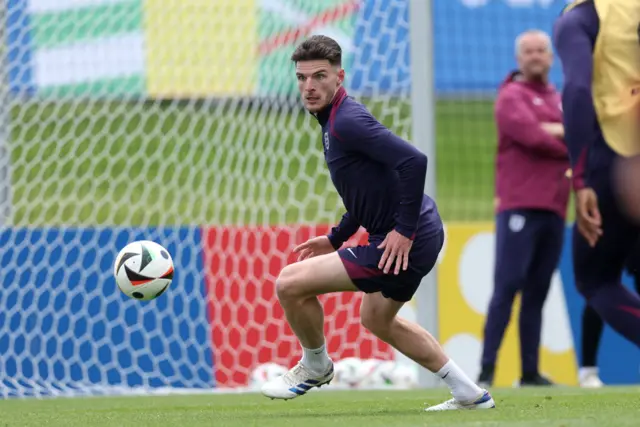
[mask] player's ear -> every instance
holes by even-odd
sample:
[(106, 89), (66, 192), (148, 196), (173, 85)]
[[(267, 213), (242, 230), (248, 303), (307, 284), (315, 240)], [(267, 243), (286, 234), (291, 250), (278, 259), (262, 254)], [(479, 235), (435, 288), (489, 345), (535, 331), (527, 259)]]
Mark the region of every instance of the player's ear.
[(338, 71), (338, 83), (342, 84), (344, 80), (345, 76), (345, 70), (342, 68), (341, 67)]

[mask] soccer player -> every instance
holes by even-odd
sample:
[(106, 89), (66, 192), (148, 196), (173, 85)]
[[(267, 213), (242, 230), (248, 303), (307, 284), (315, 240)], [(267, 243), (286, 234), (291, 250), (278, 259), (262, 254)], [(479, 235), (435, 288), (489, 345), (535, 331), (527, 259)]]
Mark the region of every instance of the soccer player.
[[(453, 399), (425, 410), (430, 411), (494, 408), (494, 401), (488, 391), (481, 389), (448, 357), (433, 336), (418, 325), (396, 316), (398, 311), (413, 296), (423, 277), (433, 269), (444, 241), (443, 225), (434, 201), (423, 193), (428, 160), (424, 154), (380, 124), (364, 106), (348, 96), (342, 84), (346, 74), (341, 65), (341, 49), (337, 42), (326, 36), (316, 35), (301, 43), (291, 56), (303, 104), (320, 124), (324, 154), (331, 178), (346, 208), (346, 213), (328, 235), (313, 238), (295, 248), (299, 261), (284, 267), (276, 281), (277, 294), (289, 324), (303, 347), (302, 359), (288, 373), (265, 384), (261, 391), (270, 398), (291, 399), (303, 395), (310, 389), (330, 382), (334, 374), (332, 361), (327, 352), (323, 330), (323, 310), (317, 295), (337, 292), (364, 292), (360, 313), (363, 326), (413, 360), (437, 375), (449, 386)], [(369, 244), (355, 247), (341, 247), (362, 225), (369, 234)]]
[(640, 104), (638, 89), (640, 82), (640, 47), (638, 37), (640, 10), (637, 0), (578, 0), (567, 6), (554, 25), (554, 43), (564, 71), (563, 101), (565, 137), (569, 150), (576, 189), (576, 222), (573, 235), (573, 264), (576, 286), (591, 307), (616, 331), (630, 341), (640, 347), (640, 298), (621, 285), (621, 277), (625, 262), (638, 240), (640, 229), (621, 209), (616, 193), (614, 178), (615, 164), (621, 159), (638, 154), (637, 108)]
[[(582, 332), (581, 349), (582, 353), (581, 362), (581, 366), (579, 370), (579, 383), (581, 387), (588, 388), (601, 388), (603, 384), (599, 376), (599, 371), (597, 361), (597, 354), (599, 347), (604, 325), (602, 318), (592, 307), (587, 304), (584, 308), (582, 320)], [(626, 262), (626, 270), (631, 276), (637, 293), (640, 294), (640, 241), (639, 241)]]
[(519, 384), (523, 386), (549, 386), (552, 382), (539, 373), (539, 351), (543, 306), (548, 294), (552, 275), (558, 264), (562, 249), (566, 211), (570, 192), (570, 182), (565, 175), (569, 167), (568, 151), (563, 139), (562, 111), (560, 95), (547, 80), (553, 57), (550, 36), (541, 30), (529, 30), (516, 37), (515, 50), (519, 68), (511, 72), (501, 86), (496, 100), (495, 113), (499, 139), (496, 163), (496, 197), (497, 201), (496, 232), (496, 248), (494, 272), (494, 290), (489, 306), (484, 331), (484, 343), (478, 384), (488, 388), (493, 384), (497, 355), (510, 318), (516, 293), (521, 293), (521, 305), (519, 317), (519, 331), (522, 375)]

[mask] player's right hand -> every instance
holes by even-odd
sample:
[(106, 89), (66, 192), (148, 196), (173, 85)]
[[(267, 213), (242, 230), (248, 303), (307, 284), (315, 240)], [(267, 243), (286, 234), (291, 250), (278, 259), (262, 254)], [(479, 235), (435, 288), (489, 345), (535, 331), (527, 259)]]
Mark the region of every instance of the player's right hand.
[(602, 234), (602, 221), (598, 206), (598, 199), (594, 190), (588, 187), (576, 191), (576, 220), (577, 228), (580, 233), (587, 241), (591, 247), (595, 246), (599, 238)]
[(302, 260), (320, 255), (326, 254), (336, 251), (327, 236), (319, 236), (309, 240), (302, 244), (294, 248), (293, 253), (299, 253), (298, 261), (302, 261)]

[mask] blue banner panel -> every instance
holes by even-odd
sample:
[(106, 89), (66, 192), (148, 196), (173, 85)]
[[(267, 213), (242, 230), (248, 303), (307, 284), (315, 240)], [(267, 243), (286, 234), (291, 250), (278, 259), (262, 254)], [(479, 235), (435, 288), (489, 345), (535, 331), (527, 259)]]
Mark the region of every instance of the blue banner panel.
[[(50, 228), (46, 229), (11, 228), (0, 231), (2, 284), (0, 291), (0, 396), (26, 396), (76, 393), (85, 394), (108, 393), (142, 387), (209, 388), (215, 386), (210, 324), (207, 311), (200, 227), (151, 229), (125, 228)], [(165, 246), (173, 256), (176, 276), (167, 292), (155, 300), (143, 302), (127, 298), (117, 289), (113, 275), (113, 265), (119, 249), (136, 240), (153, 240)]]

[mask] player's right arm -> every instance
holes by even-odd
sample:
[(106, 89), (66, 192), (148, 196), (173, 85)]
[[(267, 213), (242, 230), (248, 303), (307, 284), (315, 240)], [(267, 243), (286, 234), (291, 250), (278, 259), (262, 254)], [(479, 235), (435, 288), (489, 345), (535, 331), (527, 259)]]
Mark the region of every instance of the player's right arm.
[(310, 239), (294, 248), (293, 252), (298, 254), (298, 261), (333, 252), (340, 248), (344, 242), (346, 242), (360, 228), (360, 224), (347, 212), (343, 216), (339, 224), (333, 227), (329, 234), (315, 237)]
[(503, 89), (498, 96), (495, 108), (496, 120), (499, 131), (515, 142), (525, 146), (529, 149), (545, 156), (557, 158), (566, 158), (568, 154), (566, 146), (559, 138), (561, 134), (561, 123), (540, 123), (532, 110), (532, 106), (528, 104), (515, 87), (508, 87)]
[(357, 232), (360, 227), (360, 225), (347, 211), (343, 216), (339, 224), (332, 228), (330, 232), (327, 236), (331, 244), (335, 250), (339, 249), (342, 245), (346, 241)]

